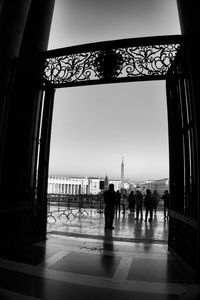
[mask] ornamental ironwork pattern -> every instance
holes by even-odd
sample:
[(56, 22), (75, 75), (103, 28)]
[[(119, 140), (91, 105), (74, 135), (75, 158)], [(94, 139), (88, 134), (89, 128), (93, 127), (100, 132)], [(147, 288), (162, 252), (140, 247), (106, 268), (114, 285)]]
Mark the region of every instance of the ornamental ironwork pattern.
[(98, 78), (101, 78), (106, 80), (114, 77), (116, 78), (120, 74), (122, 65), (123, 63), (123, 58), (121, 54), (116, 51), (112, 50), (107, 50), (109, 51), (100, 51), (95, 61), (94, 67), (96, 68)]
[(121, 67), (119, 77), (135, 77), (161, 75), (166, 75), (175, 57), (180, 46), (179, 44), (170, 44), (166, 45), (153, 45), (147, 46), (133, 47), (118, 49), (116, 51), (117, 54), (120, 54), (123, 60), (123, 63)]
[(89, 82), (96, 81), (120, 81), (125, 78), (132, 80), (138, 78), (141, 80), (148, 80), (148, 77), (159, 76), (165, 76), (167, 73), (175, 57), (180, 46), (180, 43), (170, 43), (168, 44), (146, 45), (131, 47), (121, 47), (113, 49), (103, 49), (92, 51), (63, 55), (58, 55), (51, 57), (46, 57), (44, 64), (44, 80), (58, 87), (61, 86), (69, 86), (72, 84), (86, 84)]
[(86, 81), (94, 79), (97, 75), (96, 67), (95, 66), (95, 62), (98, 56), (99, 51), (93, 51), (95, 52), (90, 52), (74, 54), (67, 55), (58, 57), (48, 58), (46, 60), (44, 72), (44, 78), (49, 81), (53, 84), (61, 84), (82, 81)]

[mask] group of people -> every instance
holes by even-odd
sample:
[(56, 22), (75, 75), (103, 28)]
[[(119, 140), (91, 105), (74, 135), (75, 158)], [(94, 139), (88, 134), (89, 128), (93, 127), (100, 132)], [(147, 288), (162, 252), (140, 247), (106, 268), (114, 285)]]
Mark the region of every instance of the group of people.
[[(153, 210), (156, 214), (158, 204), (160, 199), (160, 198), (157, 192), (155, 191), (152, 193), (150, 189), (147, 189), (145, 195), (139, 190), (136, 190), (136, 192), (131, 191), (127, 199), (125, 192), (122, 195), (119, 191), (115, 192), (114, 189), (114, 185), (110, 183), (109, 189), (104, 192), (103, 197), (104, 195), (105, 211), (105, 229), (114, 229), (113, 224), (114, 217), (115, 213), (120, 212), (121, 206), (122, 204), (122, 214), (125, 214), (127, 203), (126, 203), (128, 199), (128, 207), (131, 212), (136, 212), (136, 220), (139, 220), (139, 215), (142, 221), (143, 217), (143, 206), (145, 209), (145, 216), (144, 221), (147, 222), (147, 220), (151, 223), (153, 216)], [(168, 219), (169, 193), (167, 189), (162, 197), (164, 201), (164, 220)]]

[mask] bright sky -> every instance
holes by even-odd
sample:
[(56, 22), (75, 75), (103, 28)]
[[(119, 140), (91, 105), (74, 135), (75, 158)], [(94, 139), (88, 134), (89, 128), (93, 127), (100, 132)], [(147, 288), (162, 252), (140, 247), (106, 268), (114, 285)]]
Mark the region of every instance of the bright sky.
[[(107, 176), (111, 179), (120, 178), (120, 168), (122, 156), (124, 156), (125, 170), (125, 177), (135, 181), (168, 177), (169, 171), (167, 115), (165, 88), (165, 81), (155, 81), (151, 82), (145, 82), (114, 84), (57, 89), (55, 99), (51, 140), (49, 173), (54, 175)], [(176, 4), (176, 0), (56, 0), (49, 45), (49, 49), (57, 48), (105, 40), (162, 35), (180, 34), (179, 22)]]

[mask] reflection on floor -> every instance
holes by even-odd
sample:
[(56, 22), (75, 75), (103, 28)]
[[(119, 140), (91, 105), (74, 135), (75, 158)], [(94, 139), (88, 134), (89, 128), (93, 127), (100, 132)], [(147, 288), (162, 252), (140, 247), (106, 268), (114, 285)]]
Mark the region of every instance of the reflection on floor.
[[(161, 217), (151, 223), (142, 221), (130, 221), (127, 212), (126, 216), (120, 218), (121, 222), (115, 221), (116, 229), (106, 231), (101, 227), (96, 226), (96, 234), (94, 229), (85, 231), (86, 223), (79, 232), (76, 225), (75, 236), (68, 231), (66, 235), (63, 229), (68, 227), (65, 223), (61, 230), (48, 233), (46, 241), (10, 251), (0, 250), (0, 299), (23, 300), (39, 299), (54, 300), (63, 300), (67, 299), (82, 300), (120, 300), (124, 299), (139, 300), (199, 299), (198, 295), (200, 288), (197, 283), (174, 259), (168, 251), (167, 244), (162, 233), (162, 240), (159, 231), (168, 225)], [(122, 232), (126, 232), (126, 239), (120, 238)], [(103, 227), (103, 215), (98, 217), (101, 221)], [(152, 232), (155, 240), (149, 239)], [(124, 226), (130, 222), (130, 227)], [(139, 236), (144, 237), (139, 241)], [(94, 225), (91, 217), (92, 227)]]
[[(116, 240), (135, 241), (139, 241), (142, 239), (143, 241), (154, 242), (167, 243), (168, 237), (168, 222), (163, 220), (163, 210), (158, 210), (156, 214), (154, 214), (152, 223), (146, 222), (145, 224), (144, 219), (135, 220), (135, 213), (130, 213), (127, 209), (125, 214), (122, 214), (122, 211), (115, 216), (114, 223), (115, 229), (113, 232), (113, 237)], [(64, 211), (55, 212), (53, 215), (48, 218), (48, 226), (47, 228), (48, 232), (58, 232), (65, 235), (81, 236), (83, 234), (88, 237), (92, 237), (103, 238), (104, 234), (104, 215), (93, 209), (87, 210), (82, 209), (81, 211), (74, 209), (72, 212)], [(144, 212), (143, 215), (144, 218)]]

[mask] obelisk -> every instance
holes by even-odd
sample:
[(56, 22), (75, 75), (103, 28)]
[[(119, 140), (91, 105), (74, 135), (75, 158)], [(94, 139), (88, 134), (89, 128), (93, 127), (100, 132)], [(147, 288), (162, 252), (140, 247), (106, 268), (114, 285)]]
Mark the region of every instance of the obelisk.
[(121, 169), (121, 191), (125, 190), (124, 189), (124, 163), (123, 158), (122, 156)]

